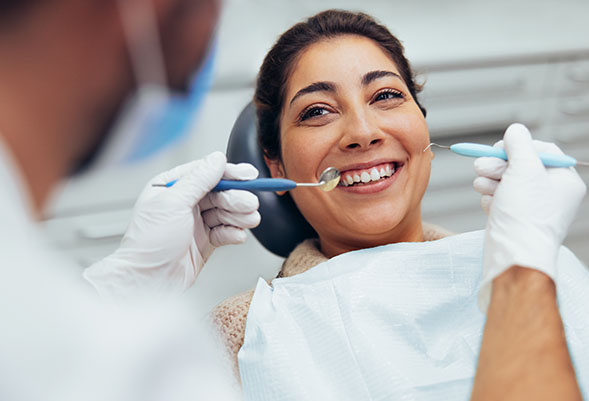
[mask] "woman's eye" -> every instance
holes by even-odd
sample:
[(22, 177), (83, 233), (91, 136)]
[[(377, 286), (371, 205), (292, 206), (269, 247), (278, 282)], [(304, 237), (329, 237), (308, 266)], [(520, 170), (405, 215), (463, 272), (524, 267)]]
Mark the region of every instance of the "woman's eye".
[(302, 115), (301, 113), (300, 121), (304, 121), (308, 119), (322, 116), (328, 114), (329, 112), (326, 108), (322, 107), (315, 106), (307, 109), (303, 111)]
[(376, 94), (373, 101), (374, 102), (393, 99), (404, 99), (404, 95), (400, 92), (395, 90), (385, 90)]

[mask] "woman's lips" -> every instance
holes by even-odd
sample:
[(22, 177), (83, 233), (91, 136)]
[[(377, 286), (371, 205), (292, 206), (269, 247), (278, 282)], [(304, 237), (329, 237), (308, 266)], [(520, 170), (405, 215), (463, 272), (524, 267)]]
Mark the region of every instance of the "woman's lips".
[(385, 190), (393, 184), (403, 167), (403, 163), (393, 162), (382, 163), (366, 169), (344, 171), (341, 181), (337, 188), (349, 192), (360, 194), (367, 194), (379, 192)]
[(398, 164), (394, 162), (386, 162), (377, 164), (368, 168), (351, 170), (344, 171), (341, 176), (340, 185), (345, 187), (355, 185), (379, 181), (381, 179), (389, 177), (393, 175)]

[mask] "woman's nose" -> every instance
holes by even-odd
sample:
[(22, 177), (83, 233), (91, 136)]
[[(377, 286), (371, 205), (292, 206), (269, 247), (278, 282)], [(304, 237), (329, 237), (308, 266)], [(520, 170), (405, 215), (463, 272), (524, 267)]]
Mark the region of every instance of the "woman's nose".
[(344, 121), (344, 130), (340, 141), (340, 145), (344, 150), (359, 149), (366, 149), (378, 145), (383, 141), (384, 137), (383, 133), (379, 130), (377, 125), (372, 122), (365, 114), (357, 112)]

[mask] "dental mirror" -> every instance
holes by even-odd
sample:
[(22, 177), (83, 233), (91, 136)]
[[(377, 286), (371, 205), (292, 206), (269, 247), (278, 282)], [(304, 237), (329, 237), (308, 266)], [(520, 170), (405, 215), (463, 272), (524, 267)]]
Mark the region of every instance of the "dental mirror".
[[(289, 179), (273, 178), (262, 178), (251, 180), (221, 180), (213, 189), (213, 191), (221, 191), (235, 189), (254, 191), (285, 191), (293, 189), (297, 187), (319, 187), (322, 191), (327, 192), (332, 190), (339, 184), (340, 178), (340, 173), (338, 169), (334, 167), (327, 167), (322, 173), (319, 178), (319, 182), (315, 183), (298, 183)], [(152, 186), (171, 187), (178, 181), (176, 180), (167, 183), (157, 184), (152, 184)]]
[(318, 183), (298, 183), (295, 185), (302, 187), (318, 187), (325, 192), (328, 192), (334, 189), (339, 183), (341, 177), (338, 169), (334, 167), (329, 167), (324, 170), (320, 176)]

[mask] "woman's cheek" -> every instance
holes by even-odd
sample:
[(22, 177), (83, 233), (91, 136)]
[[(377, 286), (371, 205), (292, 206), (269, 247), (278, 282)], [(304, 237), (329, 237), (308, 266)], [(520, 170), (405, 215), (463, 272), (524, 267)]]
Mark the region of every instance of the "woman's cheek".
[(285, 166), (288, 177), (294, 179), (300, 172), (299, 166), (305, 165), (304, 160), (308, 155), (302, 151), (305, 140), (302, 136), (303, 132), (299, 133), (297, 129), (292, 129), (282, 135), (282, 152), (283, 162)]
[(283, 147), (283, 157), (287, 170), (294, 177), (302, 177), (306, 179), (314, 179), (322, 161), (337, 144), (333, 139), (333, 130), (322, 127), (306, 127), (290, 131), (284, 136)]
[(431, 158), (426, 152), (421, 158), (420, 163), (416, 166), (418, 171), (416, 172), (417, 182), (415, 194), (416, 200), (420, 202), (423, 197), (429, 183), (431, 172)]

